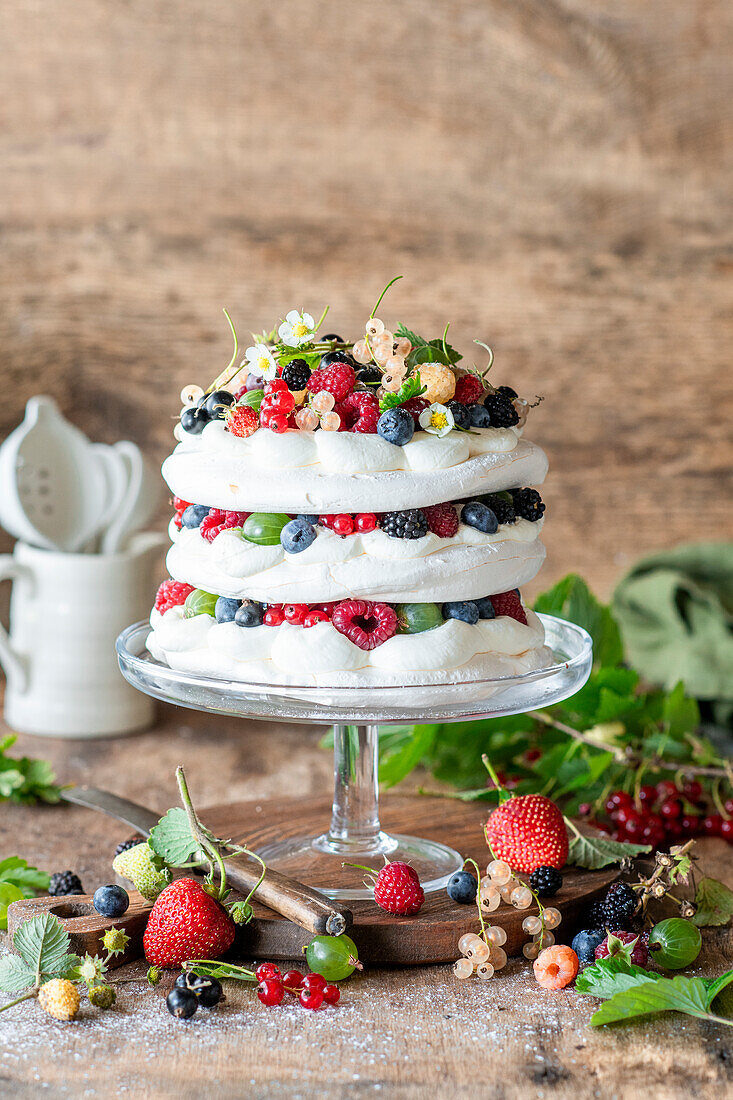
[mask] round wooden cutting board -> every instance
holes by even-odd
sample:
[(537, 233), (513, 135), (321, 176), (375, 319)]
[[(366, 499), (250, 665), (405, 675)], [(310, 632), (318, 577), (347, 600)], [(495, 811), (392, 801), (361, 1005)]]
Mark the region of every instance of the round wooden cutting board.
[[(457, 941), (464, 932), (479, 930), (476, 906), (453, 903), (444, 891), (428, 894), (420, 912), (412, 917), (395, 917), (383, 912), (372, 900), (346, 902), (355, 919), (350, 934), (358, 946), (360, 958), (369, 965), (392, 964), (413, 965), (451, 961), (458, 957)], [(483, 873), (489, 858), (482, 827), (490, 809), (484, 804), (429, 797), (388, 795), (381, 800), (380, 815), (383, 827), (390, 832), (409, 833), (440, 841), (475, 859)], [(253, 848), (294, 833), (316, 836), (327, 826), (332, 806), (323, 798), (231, 803), (201, 810), (201, 818), (214, 833)], [(256, 903), (254, 920), (239, 931), (234, 950), (244, 958), (299, 959), (312, 934)], [(618, 876), (616, 867), (593, 872), (568, 867), (563, 873), (563, 887), (553, 899), (546, 901), (560, 910), (564, 921), (554, 933), (559, 942), (567, 941), (582, 926), (588, 906)], [(535, 905), (521, 912), (503, 903), (488, 919), (504, 928), (507, 934), (506, 953), (518, 956), (529, 937), (521, 929), (523, 918), (538, 911)], [(360, 871), (354, 871), (355, 881), (360, 881)]]

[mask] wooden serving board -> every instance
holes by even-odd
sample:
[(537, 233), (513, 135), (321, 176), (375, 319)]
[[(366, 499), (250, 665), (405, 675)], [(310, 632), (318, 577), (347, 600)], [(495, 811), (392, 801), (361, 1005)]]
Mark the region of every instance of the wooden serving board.
[[(458, 940), (464, 932), (479, 930), (476, 905), (458, 905), (442, 891), (428, 894), (425, 903), (417, 916), (401, 918), (386, 914), (371, 900), (346, 902), (354, 915), (354, 926), (350, 933), (359, 948), (360, 958), (368, 965), (396, 964), (417, 965), (455, 960)], [(413, 834), (440, 841), (475, 859), (483, 873), (489, 858), (482, 828), (489, 811), (485, 805), (449, 799), (389, 795), (383, 798), (380, 807), (381, 824), (388, 831)], [(230, 837), (253, 848), (295, 833), (315, 836), (326, 827), (332, 807), (324, 798), (232, 803), (203, 810), (202, 819), (217, 835)], [(234, 949), (239, 956), (266, 959), (299, 959), (312, 935), (257, 903), (253, 923), (239, 930)], [(562, 911), (563, 923), (554, 934), (559, 941), (568, 940), (584, 922), (584, 915), (590, 903), (618, 876), (616, 867), (594, 872), (567, 867), (562, 890), (548, 903)], [(506, 954), (518, 956), (529, 938), (520, 927), (525, 916), (537, 912), (535, 905), (521, 912), (503, 903), (488, 919), (506, 929)], [(360, 881), (360, 872), (354, 870), (355, 882)]]
[(115, 968), (141, 957), (143, 953), (142, 940), (152, 903), (145, 900), (136, 890), (129, 890), (130, 906), (125, 914), (118, 918), (106, 918), (96, 912), (92, 904), (92, 895), (71, 895), (67, 897), (56, 897), (46, 896), (13, 902), (8, 909), (8, 930), (11, 943), (16, 930), (23, 921), (50, 912), (60, 920), (70, 937), (70, 951), (81, 956), (85, 954), (105, 955), (101, 940), (105, 932), (111, 928), (121, 929), (130, 937), (130, 941), (123, 953), (113, 956), (109, 963), (109, 968)]

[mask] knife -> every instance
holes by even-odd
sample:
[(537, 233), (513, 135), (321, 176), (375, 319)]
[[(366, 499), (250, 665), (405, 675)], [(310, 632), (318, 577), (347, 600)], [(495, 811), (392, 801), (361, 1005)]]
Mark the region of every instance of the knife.
[[(264, 880), (257, 886), (256, 895), (261, 903), (314, 934), (340, 935), (349, 929), (354, 921), (349, 908), (337, 905), (325, 895), (291, 878), (268, 868)], [(160, 815), (131, 801), (104, 790), (87, 786), (73, 786), (61, 790), (61, 798), (73, 804), (99, 811), (126, 823), (144, 836), (148, 836), (151, 830), (159, 821)], [(247, 894), (257, 884), (261, 871), (259, 864), (243, 855), (227, 856), (224, 861), (228, 881), (242, 893)]]

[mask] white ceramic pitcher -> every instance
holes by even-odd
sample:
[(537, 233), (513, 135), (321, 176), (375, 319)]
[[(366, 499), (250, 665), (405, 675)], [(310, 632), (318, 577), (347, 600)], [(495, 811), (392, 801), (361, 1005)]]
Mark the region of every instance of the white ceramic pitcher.
[(140, 533), (131, 537), (127, 551), (109, 555), (73, 554), (39, 549), (17, 542), (13, 554), (0, 556), (0, 580), (12, 579), (9, 634), (0, 625), (0, 665), (6, 672), (5, 719), (10, 728), (23, 732), (67, 738), (109, 737), (142, 729), (152, 723), (153, 701), (128, 685), (120, 673), (114, 648), (117, 635), (125, 626), (148, 616), (155, 592), (156, 564), (166, 539), (158, 533)]

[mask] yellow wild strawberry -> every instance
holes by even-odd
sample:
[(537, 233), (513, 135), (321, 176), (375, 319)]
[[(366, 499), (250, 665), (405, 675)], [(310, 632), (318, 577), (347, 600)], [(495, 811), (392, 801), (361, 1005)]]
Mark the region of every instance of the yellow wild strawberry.
[(75, 985), (67, 979), (53, 979), (41, 986), (38, 995), (38, 1002), (45, 1012), (60, 1021), (70, 1021), (76, 1017), (80, 1004), (80, 995)]

